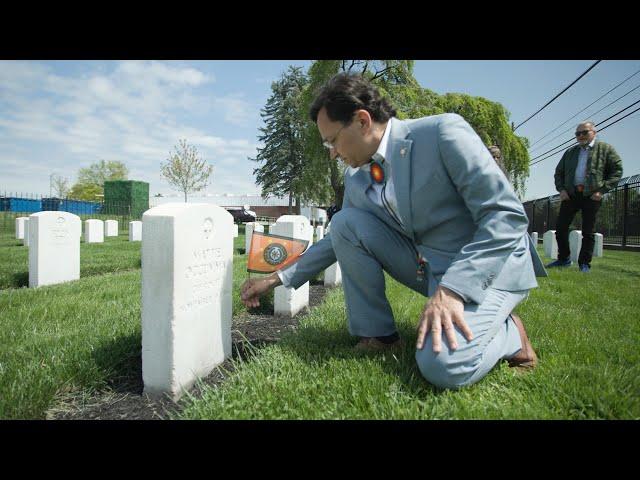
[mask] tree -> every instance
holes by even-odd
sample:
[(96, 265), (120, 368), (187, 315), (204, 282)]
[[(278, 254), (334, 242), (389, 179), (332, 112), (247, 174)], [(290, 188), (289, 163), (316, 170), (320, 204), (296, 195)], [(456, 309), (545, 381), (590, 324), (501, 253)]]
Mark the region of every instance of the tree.
[(265, 146), (258, 149), (257, 157), (250, 160), (263, 164), (252, 172), (256, 175), (256, 183), (262, 187), (262, 196), (265, 197), (272, 194), (278, 197), (289, 195), (289, 213), (292, 213), (293, 198), (296, 199), (296, 213), (300, 214), (300, 203), (302, 199), (307, 200), (313, 187), (309, 185), (308, 177), (303, 176), (304, 164), (304, 149), (303, 136), (304, 120), (300, 114), (301, 94), (307, 82), (306, 78), (299, 67), (289, 67), (288, 71), (282, 74), (281, 79), (271, 84), (272, 93), (261, 113), (265, 126), (260, 128), (262, 134), (258, 138)]
[(128, 177), (128, 170), (124, 163), (117, 161), (108, 161), (102, 160), (93, 164), (86, 168), (80, 168), (78, 175), (78, 183), (85, 184), (93, 184), (103, 187), (106, 180), (126, 180)]
[(68, 195), (69, 198), (80, 200), (92, 201), (101, 200), (103, 193), (103, 187), (93, 184), (84, 184), (76, 183), (71, 189)]
[(303, 183), (307, 185), (312, 178), (315, 186), (308, 194), (315, 203), (322, 204), (333, 203), (341, 206), (344, 192), (343, 173), (346, 165), (340, 161), (336, 162), (330, 159), (329, 152), (322, 145), (322, 141), (316, 126), (308, 117), (309, 108), (322, 85), (337, 73), (344, 72), (359, 73), (370, 79), (380, 90), (383, 95), (398, 86), (418, 86), (412, 74), (414, 62), (409, 60), (324, 60), (313, 62), (308, 71), (308, 84), (302, 96), (300, 115), (304, 120), (304, 125), (305, 163), (303, 171), (304, 179)]
[[(308, 119), (308, 110), (320, 87), (334, 75), (342, 71), (362, 74), (373, 82), (383, 95), (388, 97), (396, 109), (398, 118), (402, 119), (449, 113), (458, 113), (471, 125), (487, 146), (497, 144), (501, 149), (505, 165), (513, 184), (515, 190), (522, 199), (524, 192), (524, 183), (529, 174), (528, 139), (515, 135), (509, 125), (509, 113), (501, 104), (479, 97), (455, 93), (441, 95), (420, 86), (413, 76), (413, 61), (385, 60), (323, 60), (313, 62), (308, 71), (309, 82), (303, 96), (301, 116)], [(315, 190), (319, 203), (326, 203), (326, 194), (329, 190), (334, 204), (341, 205), (344, 189), (343, 178), (344, 164), (330, 160), (328, 152), (321, 145), (321, 140), (315, 124), (307, 119), (304, 129), (306, 163), (304, 170), (304, 175), (311, 175), (319, 180)], [(321, 183), (319, 179), (326, 179), (326, 183)]]
[(498, 145), (501, 151), (504, 164), (514, 188), (514, 189), (522, 200), (525, 192), (525, 182), (529, 174), (529, 164), (530, 158), (528, 152), (529, 143), (527, 138), (518, 136), (513, 132), (509, 124), (509, 112), (499, 103), (488, 100), (484, 98), (455, 93), (450, 93), (440, 97), (440, 108), (446, 112), (458, 113), (470, 124), (486, 145)]
[(58, 198), (62, 198), (66, 197), (70, 190), (68, 184), (69, 186), (69, 179), (62, 177), (58, 175), (52, 175), (52, 184), (55, 194)]
[(104, 182), (107, 180), (127, 180), (128, 174), (128, 170), (124, 163), (117, 161), (108, 161), (102, 160), (85, 168), (81, 168), (78, 173), (78, 181), (74, 184), (69, 193), (69, 197), (77, 199), (94, 201), (101, 198), (104, 193)]
[(177, 147), (175, 147), (175, 153), (170, 155), (166, 163), (161, 164), (161, 174), (172, 187), (183, 192), (185, 197), (185, 202), (187, 202), (187, 194), (203, 190), (209, 183), (211, 175), (213, 171), (213, 166), (207, 164), (200, 156), (196, 148), (187, 144), (186, 139), (180, 139)]

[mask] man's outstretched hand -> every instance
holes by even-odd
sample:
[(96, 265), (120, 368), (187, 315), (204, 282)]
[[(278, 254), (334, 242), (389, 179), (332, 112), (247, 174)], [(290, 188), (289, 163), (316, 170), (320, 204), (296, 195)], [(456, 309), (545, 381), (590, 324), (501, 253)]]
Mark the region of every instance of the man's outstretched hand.
[(442, 330), (445, 334), (450, 348), (454, 350), (457, 348), (457, 344), (454, 325), (458, 327), (469, 342), (474, 337), (464, 319), (464, 304), (460, 296), (445, 287), (439, 286), (432, 297), (427, 304), (422, 314), (418, 330), (418, 335), (416, 348), (422, 350), (426, 336), (430, 333), (433, 335), (433, 351), (437, 353), (441, 351), (442, 339)]
[(241, 287), (241, 299), (244, 305), (248, 308), (254, 308), (260, 305), (259, 297), (273, 288), (282, 284), (277, 274), (274, 273), (268, 276), (259, 278), (251, 278), (245, 281)]

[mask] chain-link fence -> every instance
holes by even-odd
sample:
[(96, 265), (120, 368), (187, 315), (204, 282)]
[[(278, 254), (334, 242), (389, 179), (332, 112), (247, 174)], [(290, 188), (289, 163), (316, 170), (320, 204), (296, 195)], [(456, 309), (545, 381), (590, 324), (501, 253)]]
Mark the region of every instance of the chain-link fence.
[(88, 219), (113, 220), (118, 221), (118, 235), (128, 235), (129, 222), (135, 220), (141, 220), (141, 216), (135, 218), (131, 214), (131, 206), (128, 204), (115, 202), (89, 201), (68, 198), (46, 197), (42, 195), (4, 192), (0, 197), (0, 232), (4, 233), (9, 232), (13, 233), (15, 229), (15, 218), (20, 217), (27, 217), (34, 213), (44, 211), (65, 211), (79, 216), (82, 222)]
[[(615, 188), (606, 193), (603, 197), (601, 206), (596, 216), (595, 231), (602, 234), (604, 238), (604, 244), (624, 248), (630, 247), (635, 250), (640, 244), (640, 175), (622, 178)], [(556, 230), (556, 224), (561, 202), (558, 195), (551, 196), (530, 201), (524, 203), (525, 211), (529, 219), (529, 232), (538, 232), (540, 238), (547, 230)], [(571, 224), (570, 229), (580, 230), (582, 221), (581, 215), (579, 211)]]

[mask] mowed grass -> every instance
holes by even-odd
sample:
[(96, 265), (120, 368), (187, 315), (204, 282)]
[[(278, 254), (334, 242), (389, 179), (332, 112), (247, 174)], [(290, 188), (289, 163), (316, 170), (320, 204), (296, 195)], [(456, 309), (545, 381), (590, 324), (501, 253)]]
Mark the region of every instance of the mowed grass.
[[(108, 388), (119, 380), (134, 377), (139, 368), (141, 349), (140, 297), (141, 293), (140, 242), (136, 242), (137, 254), (129, 250), (133, 242), (110, 241), (100, 260), (93, 258), (93, 265), (102, 265), (107, 273), (97, 273), (74, 282), (37, 288), (0, 288), (0, 419), (29, 419), (44, 418), (46, 410), (60, 398), (70, 395), (88, 396), (98, 390)], [(246, 256), (238, 254), (238, 249), (244, 248), (244, 236), (234, 239), (234, 275), (233, 311), (235, 315), (247, 311), (239, 298), (240, 285), (247, 278)], [(129, 257), (132, 270), (117, 271), (122, 264), (118, 253)], [(3, 270), (7, 267), (4, 259), (12, 257), (5, 252), (15, 247), (3, 245), (0, 249)], [(268, 309), (272, 302), (272, 295), (261, 308)], [(96, 255), (96, 251), (81, 252), (81, 263), (83, 254)]]
[[(105, 237), (104, 243), (80, 243), (80, 278), (137, 269), (141, 267), (140, 261), (141, 257), (141, 242), (128, 242), (128, 235), (120, 235), (116, 237)], [(16, 240), (13, 233), (1, 233), (0, 238), (0, 289), (26, 287), (29, 282), (29, 266), (28, 247), (23, 245), (21, 240)]]
[[(637, 289), (640, 272), (640, 254), (605, 250), (605, 258), (594, 259), (592, 274), (582, 274), (575, 269), (553, 270), (518, 308), (541, 360), (539, 367), (529, 374), (518, 374), (503, 363), (476, 385), (457, 391), (440, 391), (431, 387), (421, 376), (414, 361), (415, 324), (426, 299), (388, 278), (387, 290), (401, 334), (407, 339), (407, 348), (397, 355), (356, 353), (346, 327), (344, 299), (341, 288), (331, 290), (324, 303), (303, 319), (297, 332), (286, 335), (279, 343), (257, 350), (249, 359), (236, 361), (236, 369), (222, 385), (205, 389), (202, 398), (187, 399), (187, 407), (178, 418), (191, 419), (326, 419), (583, 419), (640, 419), (639, 312)], [(137, 374), (141, 349), (140, 308), (140, 266), (131, 270), (84, 277), (75, 282), (35, 289), (9, 288), (0, 291), (0, 419), (45, 418), (46, 412), (69, 394), (87, 396)], [(246, 277), (246, 256), (237, 254), (244, 246), (243, 234), (234, 240), (234, 316), (245, 311), (239, 299), (239, 287)]]
[(540, 358), (540, 366), (530, 373), (520, 374), (502, 363), (478, 384), (455, 391), (438, 391), (421, 378), (414, 359), (415, 327), (425, 299), (388, 278), (387, 290), (400, 332), (409, 342), (399, 355), (357, 353), (352, 348), (353, 342), (346, 330), (343, 292), (335, 289), (325, 303), (304, 319), (299, 330), (276, 344), (262, 349), (249, 361), (239, 362), (237, 373), (221, 386), (206, 388), (203, 398), (192, 399), (180, 418), (191, 419), (578, 419), (640, 419), (640, 326), (638, 320), (640, 305), (637, 289), (640, 276), (640, 255), (633, 253), (606, 250), (604, 259), (594, 259), (592, 274), (581, 274), (575, 267), (567, 270), (553, 270), (518, 308)]

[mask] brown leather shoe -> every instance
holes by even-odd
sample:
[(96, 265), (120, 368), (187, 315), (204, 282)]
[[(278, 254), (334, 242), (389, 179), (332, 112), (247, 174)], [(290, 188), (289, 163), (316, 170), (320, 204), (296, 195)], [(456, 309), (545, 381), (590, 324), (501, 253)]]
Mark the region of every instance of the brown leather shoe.
[(515, 367), (521, 369), (532, 369), (537, 365), (538, 359), (536, 354), (528, 337), (522, 321), (518, 315), (512, 313), (511, 315), (518, 329), (523, 347), (515, 356), (507, 360), (510, 367)]
[(354, 349), (358, 351), (367, 352), (377, 352), (401, 349), (404, 345), (404, 342), (402, 338), (390, 343), (384, 343), (376, 338), (374, 337), (362, 337), (355, 346)]

